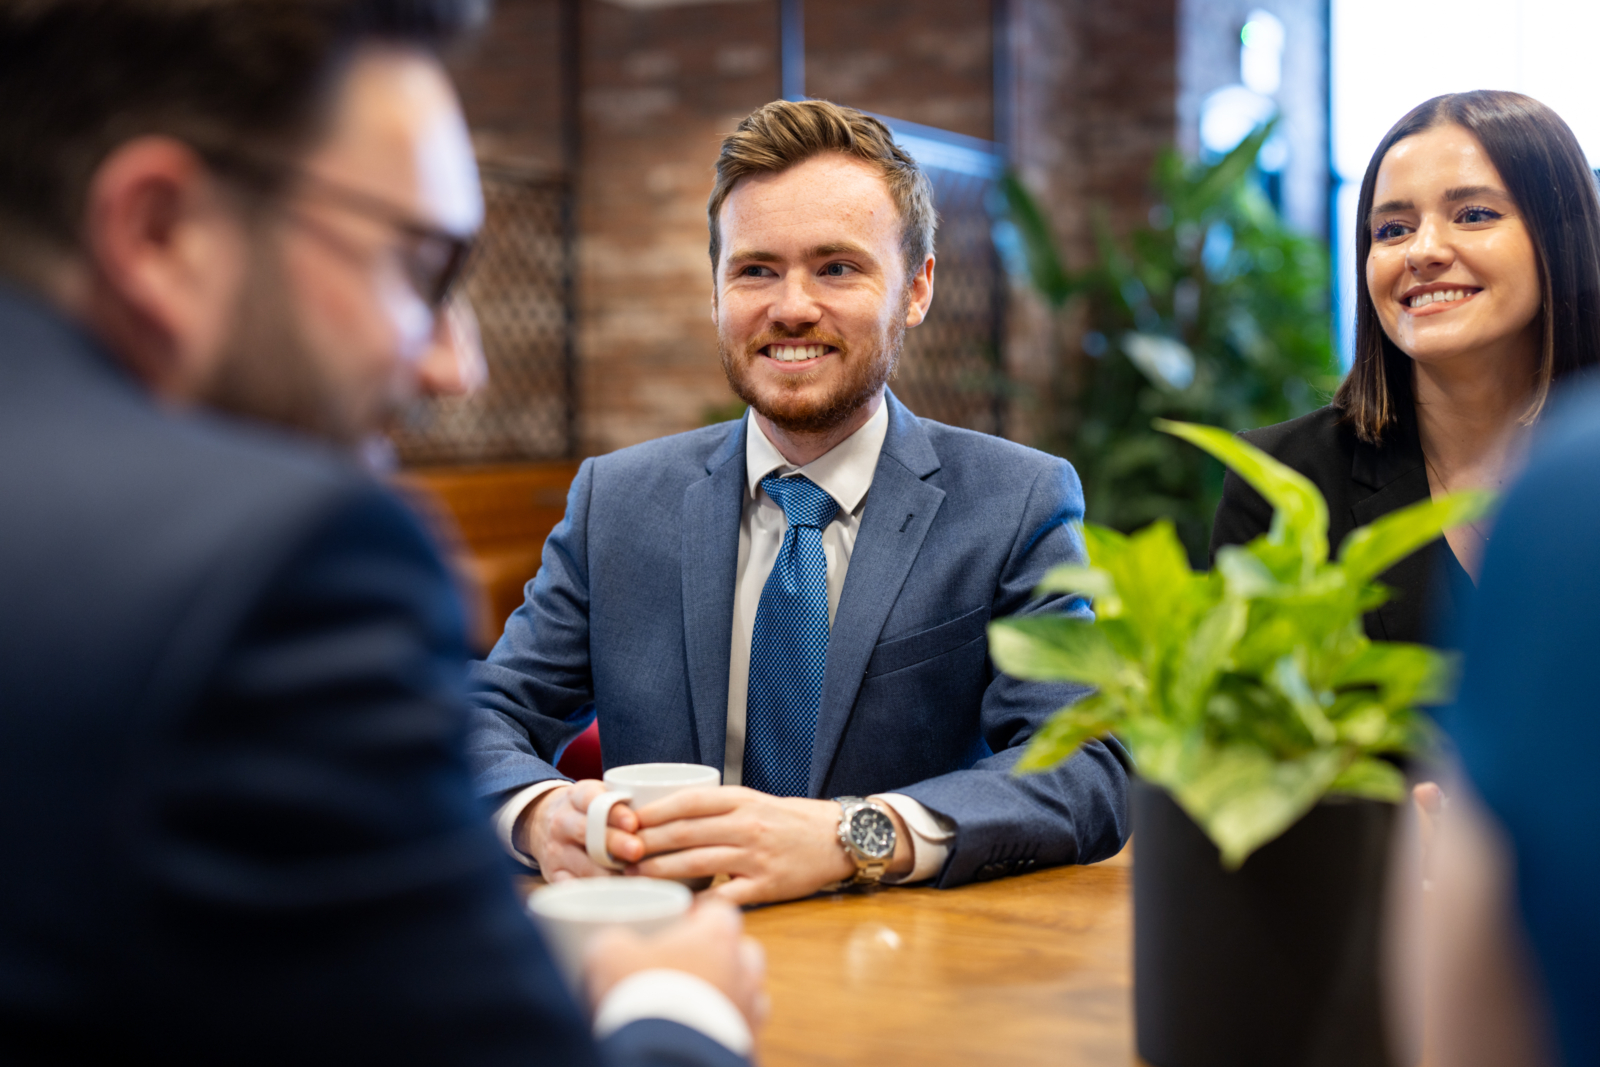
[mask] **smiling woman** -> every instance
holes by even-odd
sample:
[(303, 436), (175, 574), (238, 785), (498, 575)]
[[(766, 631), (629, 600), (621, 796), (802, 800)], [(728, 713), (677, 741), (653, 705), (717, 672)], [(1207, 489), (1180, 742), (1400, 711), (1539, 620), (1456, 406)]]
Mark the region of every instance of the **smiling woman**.
[[(1583, 154), (1566, 122), (1537, 100), (1510, 92), (1480, 91), (1435, 97), (1409, 112), (1382, 139), (1365, 173), (1357, 214), (1357, 310), (1355, 363), (1331, 405), (1295, 421), (1245, 434), (1247, 439), (1311, 478), (1329, 501), (1331, 544), (1351, 529), (1418, 500), (1469, 487), (1499, 489), (1517, 472), (1529, 429), (1562, 379), (1600, 360), (1600, 198)], [(1366, 617), (1368, 636), (1379, 640), (1438, 641), (1459, 593), (1471, 587), (1489, 531), (1482, 522), (1452, 530), (1381, 576), (1396, 596)], [(1272, 512), (1254, 491), (1230, 474), (1214, 524), (1211, 549), (1247, 541), (1268, 529)], [(1455, 580), (1437, 584), (1441, 569)]]

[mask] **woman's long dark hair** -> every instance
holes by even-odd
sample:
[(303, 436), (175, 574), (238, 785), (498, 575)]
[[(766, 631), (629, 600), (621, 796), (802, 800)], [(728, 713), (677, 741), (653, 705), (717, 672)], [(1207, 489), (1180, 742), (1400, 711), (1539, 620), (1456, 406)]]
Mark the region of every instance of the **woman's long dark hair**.
[(1529, 97), (1511, 92), (1482, 90), (1435, 97), (1413, 109), (1388, 131), (1371, 158), (1360, 189), (1356, 223), (1356, 333), (1353, 365), (1333, 402), (1362, 440), (1377, 443), (1414, 400), (1412, 361), (1386, 335), (1367, 287), (1365, 272), (1372, 239), (1370, 222), (1377, 174), (1388, 151), (1401, 140), (1440, 125), (1457, 124), (1477, 136), (1525, 220), (1540, 271), (1542, 348), (1533, 401), (1523, 420), (1532, 421), (1542, 410), (1554, 381), (1600, 361), (1600, 203), (1595, 176), (1569, 127), (1552, 109)]

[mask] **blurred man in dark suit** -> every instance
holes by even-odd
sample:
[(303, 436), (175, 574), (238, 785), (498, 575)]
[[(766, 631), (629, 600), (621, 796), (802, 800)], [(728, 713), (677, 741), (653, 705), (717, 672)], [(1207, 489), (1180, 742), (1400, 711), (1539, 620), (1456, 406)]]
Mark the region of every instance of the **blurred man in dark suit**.
[[(1594, 559), (1600, 534), (1600, 383), (1591, 381), (1562, 397), (1538, 431), (1527, 468), (1501, 504), (1470, 613), (1462, 627), (1464, 662), (1457, 703), (1441, 715), (1457, 757), (1444, 779), (1447, 806), (1436, 789), (1420, 789), (1429, 890), (1396, 893), (1397, 958), (1409, 964), (1402, 1031), (1440, 1067), (1535, 1067), (1600, 1063), (1600, 915), (1595, 905), (1600, 896), (1600, 779), (1600, 727), (1592, 658), (1600, 641), (1600, 570)], [(1417, 870), (1403, 867), (1402, 889), (1424, 884)]]
[(463, 622), (436, 552), (409, 513), (352, 461), (353, 451), (417, 390), (453, 384), (471, 364), (470, 342), (446, 304), (482, 211), (467, 131), (436, 51), (482, 18), (481, 5), (453, 0), (31, 0), (0, 5), (0, 854), (0, 1060), (11, 1062), (742, 1063), (760, 998), (760, 966), (731, 909), (708, 907), (657, 941), (615, 937), (589, 974), (604, 1030), (598, 1045), (518, 905), (492, 834), (470, 792), (462, 749)]

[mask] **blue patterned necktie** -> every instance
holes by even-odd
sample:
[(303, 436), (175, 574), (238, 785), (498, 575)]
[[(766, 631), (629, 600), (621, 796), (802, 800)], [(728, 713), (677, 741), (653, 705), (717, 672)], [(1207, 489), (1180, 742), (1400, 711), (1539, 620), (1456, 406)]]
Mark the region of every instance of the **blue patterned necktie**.
[(829, 633), (827, 565), (822, 546), (822, 529), (834, 518), (839, 506), (829, 494), (804, 477), (766, 476), (760, 485), (785, 512), (789, 525), (759, 601), (752, 638), (743, 780), (748, 787), (779, 796), (806, 796), (813, 745), (820, 708)]

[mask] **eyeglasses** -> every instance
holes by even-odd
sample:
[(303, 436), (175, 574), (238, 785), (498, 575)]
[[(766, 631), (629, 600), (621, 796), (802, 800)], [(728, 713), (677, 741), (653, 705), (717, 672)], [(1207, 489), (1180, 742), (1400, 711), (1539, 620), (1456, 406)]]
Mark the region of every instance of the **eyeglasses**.
[(207, 149), (200, 152), (216, 169), (235, 175), (257, 186), (276, 186), (288, 180), (349, 211), (387, 226), (405, 237), (399, 260), (410, 284), (435, 314), (446, 302), (470, 264), (476, 236), (461, 236), (421, 221), (402, 208), (376, 196), (309, 172), (299, 166), (265, 159), (230, 150)]

